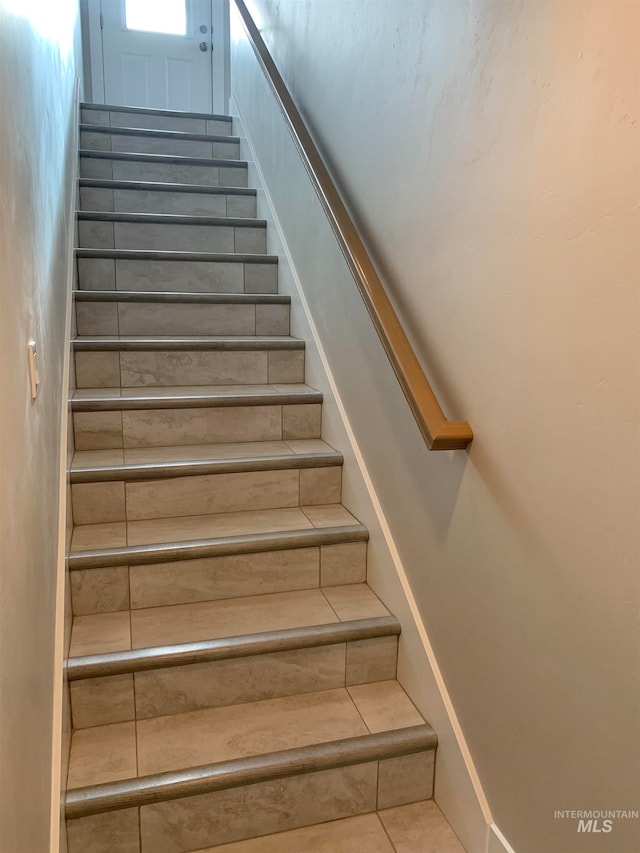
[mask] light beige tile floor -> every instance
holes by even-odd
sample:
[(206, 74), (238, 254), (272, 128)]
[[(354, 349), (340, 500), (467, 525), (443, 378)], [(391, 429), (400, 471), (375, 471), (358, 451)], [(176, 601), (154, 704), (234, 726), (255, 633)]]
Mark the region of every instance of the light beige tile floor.
[(150, 464), (166, 462), (177, 462), (201, 460), (212, 460), (241, 459), (262, 456), (281, 456), (290, 455), (291, 451), (283, 441), (264, 441), (262, 442), (249, 442), (210, 444), (182, 446), (125, 449), (124, 456), (126, 464)]
[(255, 534), (337, 526), (358, 525), (358, 520), (339, 504), (317, 507), (293, 507), (153, 519), (138, 521), (77, 525), (74, 529), (71, 547), (72, 552), (186, 541), (247, 534)]
[(334, 448), (321, 439), (288, 439), (285, 443), (295, 454), (336, 452)]
[(71, 469), (73, 469), (90, 466), (115, 466), (124, 464), (124, 454), (122, 449), (107, 449), (105, 450), (98, 450), (76, 451), (73, 457)]
[(110, 522), (97, 524), (78, 525), (74, 526), (71, 548), (72, 552), (88, 550), (116, 548), (125, 547), (127, 543), (127, 531), (125, 522)]
[(137, 777), (136, 738), (136, 726), (134, 722), (126, 722), (78, 730), (74, 732), (72, 739), (67, 785), (70, 789), (90, 785)]
[(389, 615), (389, 612), (366, 583), (326, 587), (323, 590), (329, 602), (341, 621)]
[(398, 682), (393, 680), (351, 686), (347, 688), (350, 695), (369, 730), (373, 733), (387, 730), (403, 728), (423, 724), (423, 719)]
[(380, 820), (387, 831), (397, 853), (465, 853), (464, 849), (433, 799), (412, 804), (393, 808), (379, 812)]
[(227, 385), (218, 385), (202, 386), (198, 385), (182, 386), (169, 386), (161, 387), (155, 386), (132, 388), (118, 388), (119, 396), (124, 398), (139, 397), (162, 397), (185, 396), (226, 396), (250, 394), (278, 394), (270, 386), (263, 384), (231, 384)]
[(232, 843), (201, 851), (200, 853), (394, 853), (393, 848), (383, 827), (375, 814), (368, 814), (275, 834), (270, 836)]
[[(380, 717), (371, 726), (345, 687), (152, 718), (132, 723), (119, 723), (78, 730), (73, 734), (68, 786), (78, 787), (174, 770), (364, 735), (380, 730)], [(407, 721), (388, 713), (388, 730), (405, 727)], [(397, 684), (395, 694), (400, 704), (409, 700)], [(419, 715), (414, 722), (423, 723)]]
[(138, 545), (185, 541), (210, 538), (291, 530), (308, 529), (313, 527), (305, 515), (298, 507), (245, 511), (173, 518), (156, 519), (128, 522), (127, 527), (128, 544), (132, 546)]
[(283, 441), (265, 441), (263, 442), (249, 442), (226, 444), (210, 444), (179, 446), (137, 448), (120, 450), (76, 451), (73, 458), (72, 469), (95, 465), (150, 464), (161, 464), (165, 462), (177, 462), (252, 457), (265, 455), (272, 456), (290, 455), (292, 451)]
[(106, 653), (131, 649), (130, 611), (118, 611), (74, 617), (73, 622), (69, 653), (70, 657)]
[(320, 589), (306, 590), (221, 600), (151, 608), (131, 611), (131, 619), (133, 648), (142, 648), (177, 643), (234, 636), (250, 633), (332, 623), (339, 621)]
[(319, 528), (335, 526), (346, 526), (359, 523), (357, 519), (341, 504), (326, 504), (328, 505), (303, 506), (302, 509), (315, 528)]
[(222, 761), (368, 734), (368, 730), (346, 690), (340, 688), (331, 690), (210, 709), (139, 721), (137, 725), (137, 744), (140, 775), (170, 771), (206, 763)]
[(434, 801), (429, 800), (409, 805), (396, 807), (378, 813), (349, 818), (206, 849), (198, 853), (464, 853), (464, 849)]
[[(348, 592), (349, 606), (344, 606), (340, 600), (341, 587), (318, 588), (235, 598), (78, 616), (74, 618), (71, 638), (70, 657), (131, 649), (192, 642), (266, 631), (272, 631), (388, 615), (388, 612), (366, 584), (354, 584), (343, 588)], [(366, 704), (366, 696), (363, 692), (362, 702)], [(393, 696), (388, 702), (393, 705)]]

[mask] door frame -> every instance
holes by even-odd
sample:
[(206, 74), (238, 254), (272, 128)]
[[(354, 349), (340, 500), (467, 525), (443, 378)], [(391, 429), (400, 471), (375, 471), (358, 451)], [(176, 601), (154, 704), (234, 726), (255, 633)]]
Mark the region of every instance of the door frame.
[[(85, 81), (85, 100), (95, 103), (105, 104), (104, 60), (101, 23), (102, 15), (102, 0), (81, 0), (81, 15), (83, 12), (87, 27), (82, 29), (88, 35), (87, 44), (83, 46), (83, 51), (88, 52), (88, 62), (83, 63), (90, 71), (90, 79)], [(221, 82), (219, 86), (212, 86), (213, 114), (228, 114), (230, 91), (230, 69), (229, 0), (210, 0), (212, 8), (212, 27), (221, 29), (224, 35), (222, 50), (212, 51), (212, 78)]]

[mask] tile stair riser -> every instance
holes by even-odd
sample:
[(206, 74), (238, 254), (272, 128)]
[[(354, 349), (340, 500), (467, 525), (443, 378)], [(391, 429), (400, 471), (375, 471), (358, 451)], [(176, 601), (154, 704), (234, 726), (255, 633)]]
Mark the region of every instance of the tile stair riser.
[(159, 518), (189, 516), (316, 504), (340, 503), (341, 497), (341, 465), (300, 469), (270, 470), (198, 475), (157, 480), (127, 482), (119, 481), (75, 484), (71, 486), (73, 516), (75, 524), (91, 524)]
[(247, 188), (248, 184), (248, 171), (246, 166), (231, 165), (234, 161), (229, 161), (229, 165), (166, 162), (147, 160), (143, 161), (131, 159), (88, 156), (80, 155), (80, 178), (96, 178), (112, 180), (132, 180), (205, 185), (216, 187), (222, 186)]
[[(396, 674), (397, 637), (386, 637), (387, 653), (383, 659), (379, 654), (380, 643), (375, 639), (365, 640), (186, 665), (73, 681), (70, 690), (73, 725), (75, 729), (161, 716), (303, 693), (361, 683), (360, 664), (367, 660), (372, 682), (394, 679)], [(358, 666), (350, 665), (355, 643), (358, 651)]]
[(240, 153), (238, 141), (203, 140), (140, 136), (118, 133), (118, 129), (114, 128), (112, 132), (105, 133), (96, 131), (81, 130), (80, 135), (80, 145), (83, 150), (92, 150), (134, 153), (143, 153), (223, 159), (239, 159)]
[(261, 254), (266, 253), (266, 230), (264, 226), (237, 227), (224, 225), (93, 221), (81, 219), (78, 223), (78, 234), (79, 246), (83, 248), (110, 249), (134, 249), (187, 251), (220, 253)]
[[(276, 832), (375, 811), (379, 801), (398, 799), (397, 806), (407, 799), (394, 791), (399, 777), (409, 777), (414, 784), (411, 802), (431, 798), (433, 789), (434, 750), (430, 749), (409, 756), (350, 764), (332, 769), (301, 773), (199, 795), (115, 811), (109, 811), (67, 821), (70, 853), (135, 853), (179, 853), (216, 846)], [(104, 842), (104, 846), (94, 846), (97, 838)]]
[(179, 336), (200, 335), (262, 335), (285, 336), (290, 334), (290, 305), (283, 304), (200, 304), (113, 302), (90, 302), (76, 301), (75, 309), (77, 332), (80, 336), (107, 335), (175, 335)]
[(196, 117), (176, 115), (159, 115), (151, 113), (105, 109), (101, 110), (81, 108), (81, 124), (87, 124), (117, 127), (131, 127), (147, 129), (165, 130), (214, 135), (232, 135), (232, 121), (217, 118)]
[(315, 547), (235, 554), (141, 565), (80, 568), (71, 570), (70, 581), (73, 614), (77, 616), (144, 608), (208, 601), (329, 586), (364, 582), (366, 578), (367, 543), (363, 541), (328, 544)]
[(256, 217), (256, 200), (254, 196), (226, 194), (213, 194), (137, 189), (114, 189), (95, 187), (80, 187), (80, 210), (90, 211), (157, 213), (160, 209), (163, 213), (176, 214), (239, 217), (244, 218)]
[(261, 384), (304, 383), (304, 350), (224, 351), (190, 351), (168, 349), (152, 351), (75, 351), (76, 382), (77, 388), (154, 387), (241, 384), (257, 385)]
[(79, 289), (84, 290), (114, 290), (147, 292), (151, 291), (223, 293), (277, 293), (278, 263), (250, 262), (235, 260), (206, 261), (93, 258), (78, 257), (77, 261)]
[(295, 439), (320, 438), (321, 422), (321, 403), (277, 405), (274, 401), (273, 405), (243, 405), (224, 407), (191, 407), (187, 404), (182, 408), (124, 410), (73, 412), (73, 422), (76, 450), (172, 446), (209, 443), (245, 442)]

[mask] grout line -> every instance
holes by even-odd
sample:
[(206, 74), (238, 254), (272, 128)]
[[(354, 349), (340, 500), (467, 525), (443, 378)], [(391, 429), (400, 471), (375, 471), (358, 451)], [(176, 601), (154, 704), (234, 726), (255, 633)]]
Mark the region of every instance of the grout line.
[[(373, 734), (362, 714), (357, 704), (351, 694), (349, 690), (349, 686), (345, 685), (345, 689), (348, 695), (350, 700), (363, 723), (369, 734)], [(377, 804), (377, 797), (376, 799), (376, 806)], [(378, 769), (379, 767), (379, 761), (378, 763)]]
[[(388, 839), (393, 849), (394, 853), (397, 853), (397, 849), (383, 821), (380, 817), (377, 810), (376, 810), (375, 814), (381, 826), (383, 831)], [(378, 763), (378, 776), (379, 774), (379, 761)]]
[(125, 448), (124, 435), (123, 412), (122, 410), (119, 411), (120, 419), (120, 425), (121, 441), (122, 443), (120, 448), (116, 448), (122, 450), (123, 465), (124, 463), (124, 456)]
[[(138, 742), (138, 720), (134, 717), (134, 728), (135, 742), (136, 764), (136, 778), (139, 778), (139, 765)], [(134, 707), (134, 714), (135, 716), (135, 705)], [(135, 696), (134, 699), (135, 702)]]
[(120, 303), (116, 301), (115, 303), (116, 307), (116, 325), (118, 337), (120, 337), (120, 313), (121, 303)]
[(343, 621), (327, 597), (323, 589), (325, 588), (319, 587), (319, 591), (320, 591), (331, 610), (333, 611), (336, 616), (337, 620), (339, 623)]
[(298, 507), (305, 517), (310, 523), (312, 527), (312, 529), (318, 529), (311, 519), (305, 511), (303, 506)]
[[(138, 720), (137, 711), (136, 688), (136, 673), (132, 671), (131, 676), (132, 680), (133, 702), (134, 723), (136, 758), (136, 777), (139, 777), (139, 765), (138, 742)], [(129, 611), (130, 637), (130, 645), (133, 650), (132, 631), (132, 616), (131, 605)]]

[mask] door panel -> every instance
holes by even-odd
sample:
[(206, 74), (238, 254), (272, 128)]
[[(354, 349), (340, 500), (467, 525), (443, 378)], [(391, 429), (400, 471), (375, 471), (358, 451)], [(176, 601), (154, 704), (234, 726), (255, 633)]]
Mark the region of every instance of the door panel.
[[(185, 3), (186, 17), (186, 32), (180, 35), (130, 29), (126, 25), (126, 0), (102, 0), (103, 27), (102, 35), (105, 88), (105, 102), (115, 104), (210, 113), (212, 109), (212, 0), (177, 0)], [(148, 0), (147, 5), (151, 16), (149, 26), (154, 26), (153, 15), (157, 18), (159, 3)], [(200, 43), (206, 46), (206, 51), (200, 50)]]
[(123, 53), (121, 57), (122, 67), (122, 83), (124, 95), (123, 104), (133, 106), (149, 106), (151, 97), (149, 89), (149, 81), (151, 70), (151, 57)]

